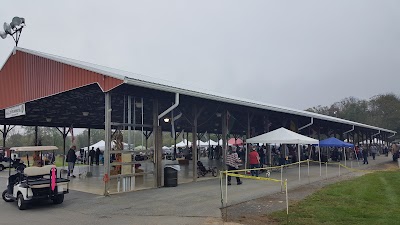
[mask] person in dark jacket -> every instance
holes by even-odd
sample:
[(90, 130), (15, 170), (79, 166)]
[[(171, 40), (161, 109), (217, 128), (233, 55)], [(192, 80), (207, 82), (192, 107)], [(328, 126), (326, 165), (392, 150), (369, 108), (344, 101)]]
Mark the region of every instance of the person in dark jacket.
[(362, 146), (360, 146), (360, 151), (362, 151), (363, 159), (364, 159), (363, 164), (368, 164), (368, 150), (366, 146), (363, 150)]
[(72, 177), (75, 178), (75, 175), (73, 175), (73, 171), (74, 167), (77, 157), (75, 152), (76, 148), (76, 146), (72, 146), (69, 150), (67, 154), (66, 162), (68, 162), (68, 178), (72, 173)]
[(100, 158), (101, 152), (99, 148), (97, 148), (95, 153), (96, 161), (96, 165), (99, 165), (100, 161)]
[(93, 164), (95, 157), (95, 151), (93, 146), (89, 153), (90, 165), (94, 165)]

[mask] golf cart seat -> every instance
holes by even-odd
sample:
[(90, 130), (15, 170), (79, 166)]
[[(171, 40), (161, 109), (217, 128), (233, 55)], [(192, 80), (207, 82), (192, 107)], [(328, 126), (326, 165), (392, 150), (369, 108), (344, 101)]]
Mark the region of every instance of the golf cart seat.
[[(47, 166), (39, 167), (31, 167), (25, 168), (24, 173), (26, 179), (22, 182), (22, 186), (28, 186), (31, 188), (41, 188), (50, 187), (51, 182), (50, 178), (44, 178), (44, 176), (49, 175), (52, 168), (55, 168), (55, 165), (45, 165)], [(68, 184), (69, 180), (68, 179), (60, 178), (56, 178), (56, 183), (57, 185)]]
[(40, 176), (49, 175), (52, 168), (55, 168), (55, 165), (45, 165), (47, 166), (39, 167), (28, 167), (24, 169), (24, 173), (27, 177), (31, 177)]

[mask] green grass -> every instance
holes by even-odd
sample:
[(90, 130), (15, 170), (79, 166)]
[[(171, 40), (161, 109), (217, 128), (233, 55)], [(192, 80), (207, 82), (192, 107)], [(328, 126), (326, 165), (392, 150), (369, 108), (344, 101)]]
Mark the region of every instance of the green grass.
[[(400, 171), (388, 171), (386, 172), (378, 172), (365, 175), (356, 179), (337, 183), (330, 185), (311, 195), (305, 199), (289, 207), (289, 224), (305, 224), (309, 225), (324, 224), (375, 224), (400, 224)], [(286, 210), (277, 212), (271, 214), (270, 217), (282, 224), (287, 224)]]

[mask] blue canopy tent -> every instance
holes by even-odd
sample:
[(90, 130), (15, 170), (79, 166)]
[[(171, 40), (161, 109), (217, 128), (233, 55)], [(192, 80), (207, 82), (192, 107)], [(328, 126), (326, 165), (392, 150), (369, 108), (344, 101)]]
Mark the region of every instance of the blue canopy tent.
[(354, 147), (354, 145), (350, 143), (347, 143), (336, 138), (332, 137), (327, 139), (326, 139), (319, 142), (320, 147)]
[(350, 147), (354, 147), (354, 145), (350, 143), (345, 142), (333, 137), (326, 139), (319, 142), (320, 147), (343, 147), (344, 149), (344, 153), (345, 165), (347, 165), (347, 160), (345, 148)]

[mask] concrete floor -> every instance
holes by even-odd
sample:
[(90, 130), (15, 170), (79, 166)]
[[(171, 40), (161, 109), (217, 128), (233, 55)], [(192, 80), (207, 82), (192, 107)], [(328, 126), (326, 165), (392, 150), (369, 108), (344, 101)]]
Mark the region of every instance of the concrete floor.
[[(53, 205), (49, 203), (37, 204), (21, 214), (14, 203), (7, 203), (0, 200), (0, 224), (18, 225), (29, 221), (29, 225), (56, 223), (61, 225), (78, 223), (99, 225), (106, 224), (223, 224), (220, 210), (221, 202), (220, 179), (209, 179), (203, 181), (181, 184), (176, 187), (166, 188), (150, 189), (114, 195), (107, 197), (75, 191), (65, 196), (65, 202), (60, 205)], [(233, 182), (233, 186), (228, 186), (228, 205), (246, 201), (270, 194), (280, 192), (280, 183), (243, 179), (243, 185), (238, 186)], [(290, 189), (315, 181), (322, 182), (326, 179), (325, 168), (322, 168), (322, 176), (320, 176), (319, 164), (310, 166), (310, 177), (307, 176), (307, 165), (301, 166), (301, 182), (298, 177), (298, 167), (292, 167), (284, 170), (283, 177), (288, 180), (289, 196), (290, 202)], [(379, 156), (374, 162), (371, 158), (369, 166), (352, 164), (358, 168), (364, 169), (379, 163), (391, 162), (391, 157)], [(327, 178), (338, 176), (338, 169), (336, 165), (328, 166)], [(0, 189), (6, 189), (6, 179), (0, 177)], [(272, 177), (280, 179), (280, 171), (272, 172)], [(4, 172), (0, 172), (1, 177), (6, 177)], [(343, 167), (341, 173), (348, 173)], [(277, 202), (273, 204), (286, 204)], [(78, 179), (73, 181), (77, 183)]]

